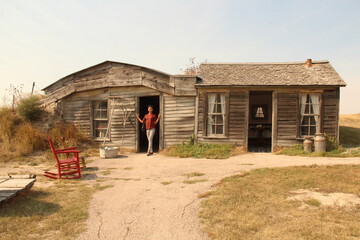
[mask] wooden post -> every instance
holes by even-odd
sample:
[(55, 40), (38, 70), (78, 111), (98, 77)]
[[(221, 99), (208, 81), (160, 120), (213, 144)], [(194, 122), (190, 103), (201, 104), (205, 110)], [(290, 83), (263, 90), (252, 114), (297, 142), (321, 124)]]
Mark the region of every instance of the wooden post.
[(338, 87), (336, 91), (336, 113), (337, 111), (336, 118), (336, 122), (335, 137), (337, 141), (338, 144), (339, 142), (339, 127), (340, 129), (339, 122), (339, 118), (340, 112), (339, 114), (340, 106), (339, 108), (340, 94), (340, 88)]
[(244, 144), (246, 149), (248, 149), (248, 142), (249, 120), (250, 103), (249, 102), (249, 90), (246, 90), (245, 93), (245, 107), (246, 105), (245, 114), (245, 119), (244, 124), (245, 124), (244, 128), (245, 134)]
[(35, 82), (33, 82), (32, 88), (31, 95), (33, 95), (34, 88), (35, 86)]
[(194, 134), (196, 140), (198, 136), (198, 124), (199, 120), (198, 119), (199, 115), (198, 111), (199, 113), (199, 91), (198, 89), (196, 90), (197, 94), (195, 100), (195, 119)]
[(271, 148), (271, 152), (273, 152), (275, 147), (277, 146), (277, 109), (278, 97), (277, 90), (274, 90), (272, 96), (272, 135)]
[(164, 120), (165, 114), (164, 97), (162, 92), (159, 97), (159, 105), (161, 117), (160, 118), (160, 124), (159, 141), (159, 150), (163, 150), (164, 148)]
[[(134, 121), (136, 122), (135, 125), (135, 152), (140, 152), (140, 148), (139, 141), (140, 138), (139, 133), (139, 126), (138, 119), (135, 117), (136, 120)], [(135, 114), (138, 113), (139, 113), (139, 97), (137, 97), (139, 96), (135, 97)]]

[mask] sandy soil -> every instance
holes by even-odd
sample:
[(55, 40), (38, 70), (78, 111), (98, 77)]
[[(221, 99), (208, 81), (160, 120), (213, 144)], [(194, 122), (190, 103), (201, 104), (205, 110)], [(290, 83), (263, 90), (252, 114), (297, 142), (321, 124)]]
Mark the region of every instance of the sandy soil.
[[(171, 158), (160, 155), (155, 155), (148, 157), (144, 154), (132, 154), (114, 159), (96, 159), (87, 166), (98, 167), (97, 175), (98, 179), (104, 179), (103, 185), (111, 184), (113, 187), (96, 193), (91, 203), (90, 210), (90, 216), (87, 222), (87, 231), (78, 238), (82, 239), (120, 239), (143, 240), (188, 240), (207, 239), (206, 235), (201, 231), (200, 221), (197, 217), (201, 200), (198, 195), (212, 189), (216, 183), (225, 177), (256, 168), (320, 164), (360, 164), (360, 158), (320, 158), (294, 157), (261, 153), (250, 153), (223, 160), (195, 159), (187, 159)], [(189, 184), (182, 182), (189, 179), (185, 174), (199, 171), (205, 175), (189, 178), (192, 180), (201, 179), (206, 181)], [(111, 171), (110, 175), (102, 174), (106, 170)], [(172, 182), (166, 186), (162, 182)]]

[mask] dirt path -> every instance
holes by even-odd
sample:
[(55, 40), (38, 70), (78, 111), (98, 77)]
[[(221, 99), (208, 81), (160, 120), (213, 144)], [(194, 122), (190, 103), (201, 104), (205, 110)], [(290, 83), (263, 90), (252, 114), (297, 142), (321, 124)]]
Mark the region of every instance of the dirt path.
[[(148, 157), (143, 154), (133, 154), (115, 159), (97, 159), (88, 166), (99, 167), (98, 178), (109, 179), (100, 184), (113, 184), (113, 187), (96, 193), (91, 203), (90, 210), (90, 216), (87, 222), (88, 229), (79, 239), (83, 240), (100, 239), (157, 240), (190, 240), (207, 239), (206, 235), (201, 232), (201, 226), (197, 217), (200, 200), (198, 195), (211, 189), (213, 185), (223, 178), (251, 169), (269, 167), (279, 167), (299, 165), (326, 164), (360, 164), (360, 158), (349, 158), (345, 159), (335, 158), (318, 158), (296, 157), (258, 153), (256, 154), (247, 154), (224, 160), (194, 159), (187, 159), (171, 158), (160, 155)], [(188, 178), (185, 174), (199, 171), (203, 176), (192, 177)], [(194, 180), (198, 179), (206, 181), (189, 184), (182, 182), (189, 179)], [(106, 170), (111, 171), (110, 175), (100, 174)], [(161, 182), (171, 182), (168, 186)]]

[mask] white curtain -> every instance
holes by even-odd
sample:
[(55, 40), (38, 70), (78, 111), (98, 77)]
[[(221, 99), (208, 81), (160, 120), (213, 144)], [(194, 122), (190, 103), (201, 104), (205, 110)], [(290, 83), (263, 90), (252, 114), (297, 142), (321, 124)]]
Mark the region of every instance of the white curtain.
[(224, 125), (225, 119), (224, 120), (225, 113), (225, 94), (220, 94), (221, 98), (221, 109), (222, 113), (223, 123)]
[(301, 120), (300, 124), (302, 124), (304, 116), (306, 104), (307, 94), (302, 94), (301, 97)]
[[(208, 113), (214, 113), (215, 108), (215, 104), (216, 94), (214, 93), (209, 93), (208, 96)], [(213, 115), (208, 115), (208, 124), (207, 122), (208, 128), (208, 134), (213, 134), (212, 129), (213, 119)]]
[(318, 94), (310, 94), (310, 96), (314, 113), (315, 115), (316, 128), (316, 132), (319, 133), (320, 131), (320, 125), (319, 120), (320, 108), (319, 104), (320, 100), (320, 95)]

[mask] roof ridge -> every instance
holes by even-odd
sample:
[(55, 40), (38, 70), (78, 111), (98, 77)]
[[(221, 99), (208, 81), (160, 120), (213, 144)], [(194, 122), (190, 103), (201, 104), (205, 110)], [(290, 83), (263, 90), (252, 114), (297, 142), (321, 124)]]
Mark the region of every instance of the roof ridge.
[[(301, 64), (305, 64), (307, 63), (303, 61), (301, 62), (211, 62), (201, 63), (201, 65), (294, 65)], [(329, 63), (329, 61), (327, 60), (319, 60), (317, 61), (312, 61), (312, 64), (322, 64)]]

